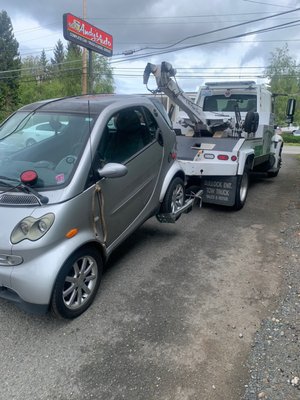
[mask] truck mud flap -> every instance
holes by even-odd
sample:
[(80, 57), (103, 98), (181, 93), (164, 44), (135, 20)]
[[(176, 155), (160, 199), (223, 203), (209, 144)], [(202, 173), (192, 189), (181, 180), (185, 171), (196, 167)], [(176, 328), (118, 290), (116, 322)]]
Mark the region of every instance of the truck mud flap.
[(202, 190), (198, 190), (194, 195), (187, 200), (185, 201), (184, 205), (180, 208), (174, 213), (165, 213), (157, 214), (156, 217), (160, 223), (175, 223), (179, 216), (184, 213), (188, 213), (192, 210), (193, 206), (196, 206), (201, 207), (202, 205), (202, 195), (203, 191)]
[(236, 194), (237, 186), (237, 176), (213, 176), (211, 177), (202, 177), (200, 182), (203, 193), (202, 199), (204, 203), (208, 203), (229, 206), (233, 206), (235, 203)]

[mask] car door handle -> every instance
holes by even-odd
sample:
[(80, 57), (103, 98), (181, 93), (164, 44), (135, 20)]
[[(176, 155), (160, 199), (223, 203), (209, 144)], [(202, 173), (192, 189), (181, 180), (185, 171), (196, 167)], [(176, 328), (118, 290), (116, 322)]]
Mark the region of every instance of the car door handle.
[(159, 130), (158, 135), (158, 139), (157, 137), (158, 142), (162, 147), (164, 144), (163, 136), (162, 135), (161, 130)]

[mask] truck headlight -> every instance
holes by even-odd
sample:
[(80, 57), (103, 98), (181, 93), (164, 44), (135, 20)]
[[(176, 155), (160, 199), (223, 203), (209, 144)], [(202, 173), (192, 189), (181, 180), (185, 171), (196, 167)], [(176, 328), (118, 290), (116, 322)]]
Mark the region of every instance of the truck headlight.
[(49, 230), (52, 225), (54, 221), (55, 217), (53, 213), (49, 213), (39, 218), (35, 218), (31, 216), (25, 218), (16, 225), (11, 234), (11, 242), (14, 244), (18, 243), (25, 239), (27, 239), (31, 241), (35, 241), (39, 239)]

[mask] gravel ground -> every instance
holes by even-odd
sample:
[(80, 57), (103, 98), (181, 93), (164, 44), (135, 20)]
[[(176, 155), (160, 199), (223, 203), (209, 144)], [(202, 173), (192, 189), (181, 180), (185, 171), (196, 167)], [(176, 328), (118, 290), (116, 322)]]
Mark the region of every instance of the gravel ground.
[(247, 386), (243, 400), (267, 399), (272, 400), (295, 400), (300, 399), (300, 313), (300, 201), (300, 174), (298, 173), (297, 183), (288, 195), (291, 199), (287, 210), (283, 210), (282, 217), (283, 226), (281, 230), (282, 240), (282, 249), (285, 256), (278, 267), (283, 269), (283, 289), (280, 295), (276, 309), (270, 312), (268, 318), (262, 321), (260, 328), (257, 332), (252, 345), (252, 350), (248, 362), (248, 366), (250, 373), (250, 381)]

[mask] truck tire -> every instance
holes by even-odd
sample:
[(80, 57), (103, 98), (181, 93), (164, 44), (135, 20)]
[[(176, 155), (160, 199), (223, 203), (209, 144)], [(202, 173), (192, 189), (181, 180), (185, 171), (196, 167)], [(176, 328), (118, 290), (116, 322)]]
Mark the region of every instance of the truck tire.
[(243, 174), (244, 175), (239, 175), (237, 178), (236, 192), (235, 199), (235, 203), (233, 207), (234, 210), (238, 210), (242, 209), (246, 201), (249, 185), (249, 174), (247, 170), (245, 170)]

